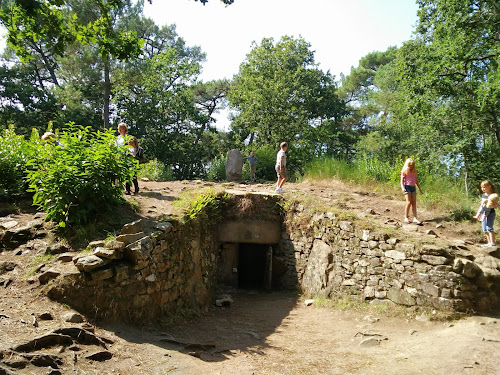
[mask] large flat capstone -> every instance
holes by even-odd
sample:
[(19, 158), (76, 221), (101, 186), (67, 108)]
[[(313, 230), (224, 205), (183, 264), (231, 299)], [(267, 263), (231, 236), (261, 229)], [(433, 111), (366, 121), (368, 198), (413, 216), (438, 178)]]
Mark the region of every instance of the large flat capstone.
[(277, 221), (242, 220), (240, 221), (230, 221), (221, 223), (219, 227), (219, 241), (223, 243), (243, 243), (266, 244), (276, 244), (280, 241), (281, 235), (281, 223)]

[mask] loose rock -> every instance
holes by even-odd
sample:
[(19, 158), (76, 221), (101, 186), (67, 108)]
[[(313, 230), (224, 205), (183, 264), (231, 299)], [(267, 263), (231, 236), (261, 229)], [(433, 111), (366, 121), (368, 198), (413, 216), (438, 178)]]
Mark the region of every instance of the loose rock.
[(84, 271), (88, 272), (97, 269), (106, 265), (111, 261), (108, 259), (103, 259), (97, 256), (93, 255), (88, 255), (90, 256), (79, 257), (76, 261), (75, 265), (80, 271)]
[(46, 284), (51, 280), (57, 278), (60, 274), (60, 272), (53, 269), (50, 269), (44, 272), (38, 277), (40, 284)]
[(96, 361), (105, 361), (111, 359), (113, 355), (108, 351), (102, 350), (104, 351), (101, 351), (95, 352), (85, 356), (86, 359)]
[(68, 312), (62, 316), (62, 319), (67, 322), (76, 323), (80, 323), (84, 322), (84, 321), (83, 317), (80, 314), (72, 312)]
[(64, 253), (69, 251), (69, 247), (64, 244), (60, 243), (56, 243), (47, 247), (46, 252), (46, 254), (56, 255), (59, 254)]
[(120, 233), (121, 235), (138, 233), (143, 231), (143, 224), (142, 219), (140, 219), (133, 222), (124, 225)]
[(51, 313), (49, 312), (46, 312), (42, 313), (37, 317), (41, 320), (52, 320), (54, 319)]

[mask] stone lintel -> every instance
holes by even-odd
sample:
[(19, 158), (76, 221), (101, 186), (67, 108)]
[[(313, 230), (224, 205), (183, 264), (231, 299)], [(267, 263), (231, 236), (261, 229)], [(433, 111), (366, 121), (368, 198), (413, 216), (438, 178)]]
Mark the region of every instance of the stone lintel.
[(281, 238), (281, 223), (278, 221), (243, 220), (242, 220), (240, 221), (232, 221), (224, 222), (219, 225), (219, 241), (223, 243), (244, 243), (267, 244), (278, 244)]

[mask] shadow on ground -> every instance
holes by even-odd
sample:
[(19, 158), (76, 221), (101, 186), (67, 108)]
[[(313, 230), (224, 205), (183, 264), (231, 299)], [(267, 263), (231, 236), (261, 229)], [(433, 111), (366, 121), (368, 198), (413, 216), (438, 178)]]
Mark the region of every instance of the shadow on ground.
[(239, 290), (236, 294), (231, 295), (235, 302), (229, 307), (210, 307), (208, 312), (198, 317), (181, 324), (170, 325), (166, 327), (157, 329), (153, 326), (142, 328), (110, 324), (101, 325), (101, 328), (111, 331), (128, 342), (140, 344), (148, 343), (167, 350), (173, 350), (196, 357), (207, 362), (216, 362), (223, 361), (239, 353), (263, 354), (263, 349), (269, 347), (266, 338), (273, 333), (286, 329), (285, 319), (296, 305), (298, 299), (295, 293), (289, 292), (268, 292), (246, 291)]

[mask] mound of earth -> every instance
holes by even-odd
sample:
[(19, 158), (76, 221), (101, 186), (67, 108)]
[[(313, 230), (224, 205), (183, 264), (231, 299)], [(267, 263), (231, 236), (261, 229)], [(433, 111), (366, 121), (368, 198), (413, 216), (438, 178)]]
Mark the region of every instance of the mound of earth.
[[(20, 232), (18, 240), (12, 239), (11, 249), (0, 252), (0, 374), (249, 374), (442, 374), (495, 374), (500, 360), (500, 320), (494, 316), (471, 316), (453, 322), (432, 320), (434, 314), (427, 315), (415, 310), (367, 310), (361, 307), (342, 310), (323, 307), (304, 302), (299, 296), (286, 292), (259, 293), (254, 291), (229, 290), (233, 302), (227, 307), (212, 307), (203, 315), (179, 321), (165, 317), (163, 321), (145, 322), (143, 327), (133, 327), (120, 323), (99, 323), (45, 297), (44, 292), (45, 285), (77, 250), (55, 236), (49, 223), (42, 222), (43, 215), (26, 206), (13, 213), (1, 209), (0, 229)], [(419, 217), (424, 223), (420, 226), (402, 224), (404, 197), (369, 191), (336, 181), (313, 184), (286, 184), (285, 200), (299, 199), (326, 208), (341, 209), (380, 225), (389, 225), (420, 235), (467, 243), (474, 253), (484, 251), (476, 245), (482, 240), (479, 224), (449, 222), (443, 213), (419, 208)], [(216, 184), (199, 181), (147, 182), (141, 181), (139, 194), (125, 197), (139, 207), (134, 217), (152, 221), (181, 214), (181, 208), (176, 203), (184, 192), (210, 187), (249, 192), (274, 192), (273, 184)]]

